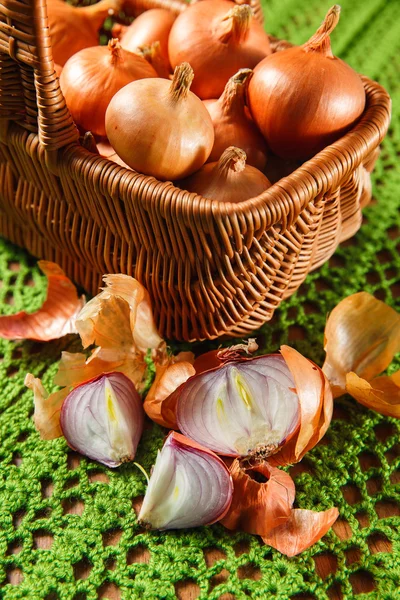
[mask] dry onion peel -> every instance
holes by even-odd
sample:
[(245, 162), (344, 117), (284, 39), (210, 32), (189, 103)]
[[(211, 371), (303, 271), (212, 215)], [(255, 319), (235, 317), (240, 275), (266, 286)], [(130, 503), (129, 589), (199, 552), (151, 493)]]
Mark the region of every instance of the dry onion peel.
[(323, 436), (328, 428), (332, 417), (333, 407), (333, 401), (331, 389), (328, 381), (321, 369), (311, 361), (303, 356), (294, 349), (287, 346), (281, 346), (281, 352), (294, 379), (300, 404), (300, 425), (297, 435), (282, 447), (281, 451), (271, 458), (272, 464), (286, 465), (298, 462), (310, 449), (314, 447)]
[(319, 512), (302, 509), (293, 509), (289, 519), (282, 525), (274, 529), (267, 535), (262, 537), (264, 543), (276, 549), (283, 554), (289, 557), (293, 557), (299, 554), (321, 539), (327, 532), (339, 516), (338, 508), (332, 508), (325, 511)]
[(398, 371), (391, 376), (383, 376), (374, 378), (369, 382), (361, 378), (355, 373), (348, 373), (346, 376), (346, 390), (356, 401), (370, 409), (374, 410), (383, 415), (400, 418), (400, 371)]
[[(120, 342), (114, 344), (113, 339), (120, 329), (128, 328), (132, 341), (139, 351), (144, 353), (149, 349), (156, 349), (164, 342), (159, 335), (154, 322), (149, 294), (142, 284), (130, 276), (121, 274), (104, 275), (103, 280), (106, 286), (100, 293), (87, 303), (77, 319), (77, 328), (82, 340), (83, 346), (87, 347), (94, 343), (99, 346), (109, 347), (118, 346)], [(113, 298), (121, 299), (128, 305), (129, 311), (128, 320), (125, 312), (122, 316), (112, 314), (111, 310), (102, 315), (102, 313)]]
[(132, 382), (122, 373), (115, 372), (102, 375), (92, 380), (84, 382), (73, 389), (65, 399), (62, 405), (60, 423), (62, 432), (71, 448), (90, 458), (110, 467), (116, 467), (125, 462), (133, 460), (143, 430), (144, 416), (141, 399)]
[(62, 436), (60, 421), (60, 413), (62, 405), (69, 391), (68, 388), (49, 394), (42, 384), (41, 380), (28, 373), (25, 378), (24, 385), (34, 392), (34, 420), (35, 426), (43, 440), (50, 440)]
[(176, 398), (173, 394), (181, 384), (185, 382), (196, 373), (193, 363), (194, 359), (194, 355), (189, 352), (181, 352), (177, 356), (173, 356), (167, 359), (163, 362), (156, 361), (156, 377), (145, 399), (144, 405), (144, 409), (149, 418), (160, 425), (167, 428), (174, 429), (178, 429), (176, 421)]
[(279, 354), (232, 361), (213, 369), (194, 376), (179, 388), (179, 396), (177, 404), (177, 422), (180, 430), (190, 438), (220, 454), (228, 456), (257, 456), (264, 459), (278, 450), (280, 446), (292, 437), (298, 428), (300, 415), (299, 400), (296, 394), (294, 381), (284, 360)]
[[(221, 522), (226, 528), (234, 530), (238, 529), (252, 534), (265, 535), (269, 534), (271, 530), (285, 522), (290, 516), (295, 496), (295, 484), (289, 475), (283, 471), (271, 466), (266, 462), (246, 467), (246, 463), (235, 459), (229, 469), (233, 480), (234, 490), (232, 503), (228, 512)], [(263, 481), (256, 481), (257, 474), (261, 474)]]
[(13, 315), (0, 317), (0, 337), (7, 339), (28, 339), (40, 341), (47, 341), (59, 338), (65, 335), (77, 332), (75, 322), (78, 315), (85, 303), (85, 298), (78, 296), (76, 288), (57, 264), (46, 261), (38, 261), (39, 266), (48, 279), (47, 297), (41, 308), (33, 314), (22, 311)]
[(344, 299), (335, 307), (329, 316), (326, 325), (324, 347), (326, 354), (326, 358), (322, 369), (332, 385), (334, 397), (338, 397), (346, 392), (346, 374), (353, 372), (366, 381), (370, 381), (388, 367), (392, 360), (395, 353), (400, 350), (400, 315), (384, 303), (365, 292), (359, 292)]
[(150, 479), (138, 518), (140, 524), (150, 529), (178, 529), (211, 524), (224, 517), (232, 501), (233, 485), (228, 469), (221, 459), (212, 452), (189, 439), (175, 432), (171, 432), (165, 442), (163, 448), (159, 452), (151, 474)]

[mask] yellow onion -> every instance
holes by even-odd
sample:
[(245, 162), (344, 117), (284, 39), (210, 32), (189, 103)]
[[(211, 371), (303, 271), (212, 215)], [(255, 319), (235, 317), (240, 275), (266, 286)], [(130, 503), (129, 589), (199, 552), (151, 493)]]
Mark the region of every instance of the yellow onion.
[(230, 147), (225, 150), (218, 162), (207, 163), (195, 174), (179, 183), (179, 187), (186, 190), (200, 194), (204, 197), (222, 202), (240, 202), (259, 195), (270, 187), (271, 183), (258, 169), (246, 164), (246, 155), (244, 151), (238, 148)]
[(340, 6), (335, 5), (328, 12), (322, 25), (310, 40), (302, 46), (290, 48), (268, 56), (254, 69), (254, 75), (249, 85), (249, 102), (251, 113), (272, 151), (277, 155), (283, 158), (306, 159), (338, 139), (353, 126), (364, 111), (365, 103), (365, 92), (360, 76), (347, 64), (332, 55), (329, 36), (339, 21)]
[(68, 60), (63, 69), (60, 79), (61, 88), (74, 121), (84, 130), (90, 130), (94, 135), (105, 136), (105, 113), (110, 101), (118, 91), (132, 81), (144, 78), (152, 78), (158, 75), (153, 68), (143, 57), (122, 48), (117, 39), (109, 41), (108, 47), (98, 46), (81, 50)]
[(134, 51), (143, 57), (155, 70), (159, 77), (169, 79), (170, 72), (170, 68), (169, 61), (165, 59), (161, 51), (161, 46), (159, 40), (150, 44), (140, 46)]
[(128, 50), (134, 52), (138, 47), (150, 45), (157, 41), (160, 43), (160, 51), (165, 63), (169, 66), (168, 43), (169, 34), (176, 17), (171, 11), (160, 8), (155, 8), (146, 11), (137, 17), (129, 27), (121, 27), (120, 31), (121, 33), (120, 41), (122, 46)]
[(202, 99), (217, 98), (221, 95), (228, 80), (241, 68), (253, 68), (266, 56), (271, 52), (268, 36), (264, 31), (262, 26), (253, 16), (252, 9), (247, 5), (238, 6), (226, 0), (204, 0), (191, 6), (179, 15), (172, 27), (170, 34), (168, 47), (172, 68), (184, 61), (190, 62), (195, 74), (192, 90)]
[(263, 171), (266, 164), (267, 149), (265, 141), (251, 117), (245, 104), (247, 87), (252, 74), (252, 69), (241, 69), (234, 76), (230, 78), (221, 97), (217, 100), (205, 100), (204, 104), (209, 112), (214, 126), (215, 138), (214, 145), (208, 162), (217, 161), (228, 146), (235, 146), (244, 150), (247, 157), (247, 164)]
[(214, 141), (214, 132), (210, 116), (200, 99), (189, 90), (193, 77), (193, 71), (186, 62), (175, 69), (172, 82), (162, 78), (136, 81), (126, 86), (113, 97), (106, 114), (106, 130), (109, 141), (123, 161), (137, 171), (164, 180), (178, 179), (187, 176), (199, 169), (209, 157)]
[(54, 61), (63, 67), (69, 58), (82, 49), (98, 45), (99, 41), (99, 31), (107, 16), (119, 11), (121, 4), (120, 0), (101, 0), (96, 4), (90, 6), (80, 7), (75, 7), (71, 5), (63, 0), (47, 0), (46, 4), (47, 8), (48, 20), (52, 45), (52, 53)]

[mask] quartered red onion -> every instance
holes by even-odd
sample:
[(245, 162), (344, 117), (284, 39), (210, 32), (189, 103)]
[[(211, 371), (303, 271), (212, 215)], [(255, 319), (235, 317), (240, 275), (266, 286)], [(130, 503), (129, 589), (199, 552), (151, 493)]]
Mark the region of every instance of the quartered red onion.
[(229, 509), (233, 494), (233, 486), (231, 477), (227, 468), (221, 459), (212, 452), (175, 432), (171, 432), (168, 437), (162, 449), (158, 454), (138, 518), (140, 523), (146, 527), (153, 529), (178, 529), (211, 524), (223, 517)]
[(177, 423), (182, 433), (219, 454), (230, 456), (260, 455), (263, 459), (274, 453), (297, 431), (300, 419), (300, 406), (293, 377), (283, 357), (276, 355), (267, 355), (254, 358), (228, 362), (216, 369), (199, 374), (189, 379), (180, 391), (177, 409)]
[(125, 462), (133, 460), (143, 430), (144, 418), (144, 413), (140, 397), (132, 381), (122, 373), (115, 372), (97, 377), (74, 388), (66, 398), (62, 406), (60, 422), (62, 431), (69, 445), (73, 448), (86, 456), (110, 467), (116, 467)]

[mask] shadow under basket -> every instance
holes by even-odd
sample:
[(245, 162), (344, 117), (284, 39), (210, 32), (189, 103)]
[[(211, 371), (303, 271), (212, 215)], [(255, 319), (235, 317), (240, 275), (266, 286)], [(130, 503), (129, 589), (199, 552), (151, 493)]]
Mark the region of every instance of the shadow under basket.
[[(310, 270), (317, 268), (332, 255), (339, 243), (355, 234), (362, 221), (361, 210), (371, 199), (370, 176), (390, 121), (390, 97), (381, 86), (363, 77), (367, 100), (365, 112), (356, 126), (348, 133), (259, 196), (239, 204), (217, 203), (122, 167), (89, 151), (79, 143), (79, 134), (66, 105), (55, 72), (47, 26), (45, 0), (1, 0), (0, 10), (0, 234), (39, 257), (57, 262), (76, 283), (95, 295), (104, 273), (126, 273), (138, 279), (149, 291), (160, 334), (168, 338), (189, 341), (228, 335), (246, 335), (270, 319), (280, 302), (295, 292)], [(137, 13), (153, 7), (166, 7), (178, 12), (187, 6), (178, 0), (141, 0), (137, 4)], [(271, 38), (274, 51), (279, 51), (288, 44)], [(255, 13), (262, 21), (262, 13), (256, 0)]]

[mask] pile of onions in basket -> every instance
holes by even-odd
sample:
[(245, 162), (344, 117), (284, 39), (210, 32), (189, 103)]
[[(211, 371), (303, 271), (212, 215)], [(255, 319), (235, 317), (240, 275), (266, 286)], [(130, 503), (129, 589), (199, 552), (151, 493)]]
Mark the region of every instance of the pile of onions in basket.
[[(329, 10), (321, 26), (305, 44), (273, 52), (268, 36), (248, 5), (227, 0), (203, 0), (191, 4), (177, 16), (166, 9), (152, 9), (139, 16), (129, 27), (115, 23), (113, 32), (121, 41), (111, 40), (108, 52), (99, 46), (80, 50), (67, 61), (60, 77), (61, 86), (74, 119), (83, 132), (90, 130), (96, 137), (99, 153), (124, 167), (166, 181), (172, 181), (180, 188), (220, 202), (241, 202), (261, 194), (273, 183), (294, 171), (301, 163), (338, 139), (356, 125), (365, 108), (365, 90), (360, 76), (348, 65), (333, 55), (329, 37), (339, 21), (340, 7), (336, 4)], [(101, 0), (88, 30), (96, 30), (104, 7), (120, 0)], [(82, 9), (68, 8), (65, 19), (75, 16), (80, 25), (86, 17)], [(245, 153), (227, 162), (225, 152), (232, 147)], [(62, 41), (54, 28), (55, 46)], [(59, 64), (64, 65), (64, 57), (59, 57)], [(50, 0), (56, 9), (58, 0)]]

